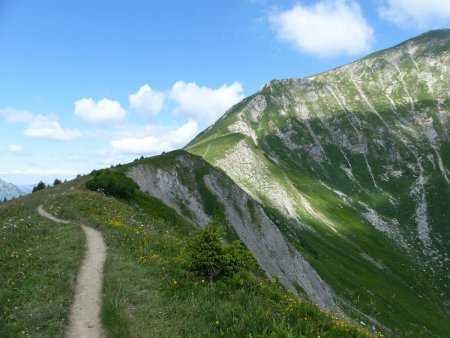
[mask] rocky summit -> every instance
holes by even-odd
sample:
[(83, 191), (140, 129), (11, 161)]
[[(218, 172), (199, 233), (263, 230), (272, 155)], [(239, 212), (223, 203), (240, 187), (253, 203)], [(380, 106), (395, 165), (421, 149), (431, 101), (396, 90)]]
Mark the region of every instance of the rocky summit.
[[(277, 275), (285, 285), (293, 290), (305, 293), (320, 306), (344, 313), (366, 325), (373, 325), (413, 332), (420, 328), (431, 335), (444, 336), (450, 332), (448, 319), (450, 292), (449, 286), (450, 188), (450, 29), (428, 32), (391, 48), (377, 52), (350, 64), (303, 79), (271, 80), (256, 93), (234, 106), (212, 126), (197, 136), (185, 149), (189, 152), (202, 157), (213, 166), (221, 169), (246, 193), (261, 206), (260, 214), (268, 217), (264, 230), (270, 225), (286, 245), (270, 247), (270, 254), (279, 270), (266, 272)], [(247, 236), (247, 247), (274, 240), (269, 236)], [(284, 260), (289, 255), (304, 263), (304, 269), (292, 269), (292, 262)], [(252, 238), (261, 242), (251, 244)]]

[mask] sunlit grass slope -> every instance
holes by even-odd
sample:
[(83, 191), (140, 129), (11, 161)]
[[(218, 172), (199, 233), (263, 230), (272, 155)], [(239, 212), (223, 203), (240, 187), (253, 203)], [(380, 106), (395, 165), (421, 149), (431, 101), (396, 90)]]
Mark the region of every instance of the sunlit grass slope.
[[(39, 337), (57, 337), (63, 334), (73, 293), (73, 281), (84, 250), (84, 241), (78, 222), (98, 228), (103, 234), (108, 246), (103, 293), (102, 318), (108, 337), (216, 337), (368, 337), (370, 333), (319, 310), (315, 305), (288, 292), (275, 280), (268, 279), (256, 265), (252, 270), (212, 282), (196, 277), (186, 270), (183, 260), (182, 249), (188, 237), (196, 233), (198, 227), (180, 216), (156, 199), (148, 198), (139, 192), (128, 202), (84, 189), (87, 178), (83, 177), (78, 180), (47, 189), (25, 198), (1, 205), (0, 210), (2, 248), (1, 252), (0, 337), (26, 336)], [(38, 216), (34, 209), (41, 203), (46, 210), (58, 217), (76, 221), (68, 225), (54, 224)]]
[(0, 204), (0, 337), (59, 337), (63, 334), (69, 314), (69, 307), (72, 300), (75, 277), (84, 252), (84, 238), (81, 229), (78, 225), (70, 224), (63, 226), (44, 219), (36, 213), (36, 207), (45, 199), (50, 197), (49, 191), (40, 192), (23, 198)]
[(333, 70), (301, 79), (271, 80), (255, 93), (232, 108), (212, 126), (197, 136), (185, 149), (224, 171), (242, 188), (265, 206), (294, 221), (277, 223), (286, 238), (308, 261), (336, 294), (341, 306), (350, 314), (356, 310), (392, 329), (397, 328), (414, 336), (429, 336), (446, 337), (450, 331), (450, 287), (448, 281), (450, 270), (450, 226), (450, 94), (449, 90), (450, 30), (444, 29), (427, 33)]

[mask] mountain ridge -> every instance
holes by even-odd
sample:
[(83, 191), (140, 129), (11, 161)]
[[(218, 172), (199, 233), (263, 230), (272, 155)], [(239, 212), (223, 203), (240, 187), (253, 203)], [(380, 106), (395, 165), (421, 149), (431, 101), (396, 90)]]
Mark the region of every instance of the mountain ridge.
[[(35, 332), (35, 323), (51, 319), (50, 331), (62, 332), (73, 279), (84, 241), (75, 223), (62, 228), (37, 218), (36, 207), (40, 205), (57, 217), (95, 226), (103, 232), (109, 248), (105, 273), (103, 321), (109, 333), (119, 336), (179, 335), (183, 336), (264, 335), (352, 337), (412, 336), (446, 337), (450, 327), (447, 319), (450, 312), (449, 266), (450, 172), (450, 108), (449, 87), (450, 57), (449, 30), (428, 33), (344, 66), (304, 79), (271, 80), (255, 93), (232, 107), (213, 125), (198, 135), (183, 149), (105, 169), (0, 205), (5, 243), (2, 259), (9, 272), (3, 276), (6, 291), (1, 316), (0, 332)], [(186, 239), (213, 219), (224, 226), (224, 241), (242, 240), (258, 262), (251, 274), (209, 284), (186, 271), (182, 253)], [(99, 188), (88, 192), (86, 182), (100, 177), (116, 184), (132, 178), (138, 187), (127, 201)], [(41, 287), (43, 274), (55, 288), (48, 299), (48, 287)], [(52, 314), (37, 314), (35, 308), (52, 310)], [(47, 273), (49, 264), (55, 264), (54, 276)], [(341, 318), (360, 324), (360, 328), (345, 322)], [(317, 304), (304, 302), (304, 295)]]
[[(381, 289), (386, 288), (394, 296), (400, 292), (396, 284), (379, 279), (381, 275), (396, 280), (407, 280), (410, 273), (419, 285), (421, 279), (429, 280), (430, 288), (420, 287), (424, 297), (432, 298), (442, 305), (442, 319), (450, 305), (438, 296), (450, 293), (444, 279), (448, 275), (449, 249), (444, 240), (450, 235), (446, 222), (450, 197), (449, 86), (450, 54), (450, 30), (439, 30), (425, 33), (395, 46), (372, 54), (352, 63), (306, 78), (268, 81), (262, 88), (227, 111), (214, 125), (198, 135), (185, 149), (204, 158), (213, 165), (223, 170), (248, 193), (264, 205), (272, 207), (297, 224), (285, 227), (283, 234), (310, 262), (343, 299), (358, 303), (363, 295), (360, 291), (349, 291), (352, 284), (360, 285), (361, 290), (371, 284), (375, 296), (363, 296), (369, 303), (374, 297), (385, 304), (380, 316), (392, 317), (394, 302), (386, 301)], [(318, 255), (337, 255), (336, 259), (320, 260), (301, 246), (302, 241), (321, 248)], [(352, 273), (351, 269), (360, 269), (369, 262), (375, 271), (365, 270), (365, 274), (377, 282), (368, 282)], [(393, 267), (398, 264), (378, 251), (376, 245), (382, 246), (396, 258), (405, 272)], [(404, 298), (409, 308), (419, 308), (412, 294)], [(343, 269), (335, 268), (339, 261), (348, 261)], [(337, 274), (339, 282), (330, 276), (330, 270)], [(347, 251), (337, 249), (336, 245), (349, 247)], [(324, 238), (332, 238), (331, 242), (324, 244)], [(353, 281), (340, 275), (353, 276)]]
[(21, 190), (16, 186), (11, 183), (6, 182), (1, 179), (0, 180), (0, 200), (4, 200), (5, 199), (7, 200), (25, 195), (26, 193)]

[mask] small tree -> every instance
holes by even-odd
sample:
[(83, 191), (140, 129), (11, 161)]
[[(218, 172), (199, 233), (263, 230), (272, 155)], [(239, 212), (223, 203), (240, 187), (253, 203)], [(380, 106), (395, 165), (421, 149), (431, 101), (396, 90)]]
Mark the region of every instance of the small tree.
[(208, 279), (212, 281), (216, 280), (224, 276), (230, 276), (240, 271), (250, 268), (254, 262), (252, 254), (244, 246), (241, 241), (235, 241), (230, 244), (222, 242), (221, 238), (223, 231), (221, 227), (214, 221), (209, 223), (195, 235), (189, 239), (184, 249), (187, 268), (200, 276)]
[(56, 186), (54, 185), (58, 185), (62, 183), (60, 179), (56, 178), (54, 181), (53, 185)]
[(45, 183), (42, 181), (41, 181), (33, 188), (32, 193), (33, 193), (37, 191), (45, 189), (47, 187)]

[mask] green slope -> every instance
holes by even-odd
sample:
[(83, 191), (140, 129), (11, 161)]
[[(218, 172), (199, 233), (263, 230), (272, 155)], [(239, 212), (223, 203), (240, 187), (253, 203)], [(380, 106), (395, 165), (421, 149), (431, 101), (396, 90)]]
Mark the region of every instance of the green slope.
[(361, 312), (391, 328), (444, 337), (450, 330), (448, 321), (450, 292), (448, 284), (449, 269), (450, 163), (450, 29), (429, 32), (391, 48), (375, 53), (348, 65), (304, 79), (272, 80), (256, 93), (229, 110), (217, 123), (196, 137), (186, 148), (191, 153), (202, 156), (210, 163), (222, 169), (247, 192), (270, 209), (275, 210), (289, 220), (278, 225), (288, 240), (310, 263), (333, 289), (342, 308), (348, 313)]
[[(161, 200), (137, 191), (127, 201), (85, 189), (85, 182), (92, 177), (82, 177), (77, 180), (46, 189), (25, 197), (0, 205), (1, 274), (0, 303), (0, 337), (59, 337), (64, 335), (76, 273), (84, 250), (84, 243), (80, 223), (94, 227), (101, 231), (108, 246), (108, 254), (104, 271), (102, 321), (107, 337), (356, 337), (379, 337), (377, 333), (373, 334), (322, 311), (310, 301), (286, 291), (275, 278), (270, 278), (254, 263), (245, 271), (210, 283), (186, 269), (184, 250), (185, 242), (199, 230), (191, 214), (183, 216)], [(149, 159), (144, 159), (112, 169), (117, 173), (128, 173), (135, 168), (158, 169), (177, 173), (192, 193), (203, 189), (200, 198), (213, 196), (215, 190), (206, 185), (205, 176), (212, 175), (229, 185), (233, 185), (228, 177), (199, 158), (180, 151)], [(231, 206), (219, 202), (212, 208), (210, 202), (199, 201), (203, 210), (210, 212), (211, 216), (224, 217)], [(42, 204), (47, 211), (60, 218), (73, 220), (70, 224), (55, 224), (37, 215), (36, 207)], [(249, 198), (248, 203), (258, 218), (258, 205)], [(236, 238), (233, 228), (228, 228), (228, 237)], [(145, 177), (150, 181), (154, 178), (149, 174)]]
[[(448, 285), (449, 249), (450, 172), (449, 109), (450, 30), (440, 30), (427, 33), (343, 67), (305, 79), (271, 81), (258, 92), (233, 107), (216, 123), (191, 142), (185, 151), (178, 151), (112, 168), (113, 172), (133, 178), (141, 189), (127, 201), (85, 190), (86, 177), (0, 205), (1, 243), (0, 336), (60, 336), (66, 324), (75, 272), (81, 258), (83, 242), (78, 222), (88, 223), (102, 231), (109, 247), (103, 294), (103, 322), (109, 337), (171, 336), (176, 337), (221, 336), (236, 337), (361, 337), (369, 335), (356, 326), (335, 319), (343, 311), (356, 322), (372, 330), (388, 328), (387, 335), (416, 337), (447, 336), (450, 294)], [(225, 225), (225, 242), (240, 237), (260, 265), (236, 277), (207, 284), (186, 270), (182, 254), (185, 241), (213, 218)], [(55, 225), (36, 216), (34, 209), (40, 204), (60, 218), (72, 219), (75, 223), (65, 226)]]

